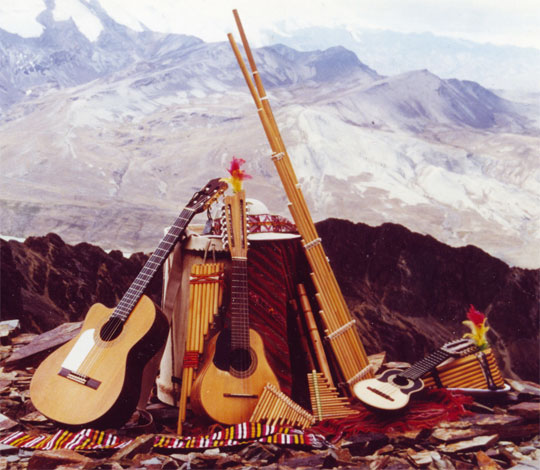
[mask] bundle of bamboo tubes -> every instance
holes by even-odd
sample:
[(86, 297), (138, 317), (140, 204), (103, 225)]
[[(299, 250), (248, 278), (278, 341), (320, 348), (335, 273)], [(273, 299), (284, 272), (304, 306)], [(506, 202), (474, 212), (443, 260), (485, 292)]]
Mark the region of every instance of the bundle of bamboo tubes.
[(316, 420), (321, 421), (325, 419), (338, 418), (342, 418), (359, 413), (351, 408), (347, 398), (339, 396), (337, 390), (328, 381), (324, 374), (313, 371), (308, 374), (308, 383), (313, 414)]
[(177, 433), (182, 435), (182, 425), (186, 417), (187, 400), (191, 393), (194, 369), (198, 367), (199, 356), (203, 351), (204, 341), (222, 302), (223, 293), (224, 263), (219, 263), (206, 263), (192, 265), (190, 279), (188, 322), (187, 328), (186, 347), (184, 357), (180, 397), (178, 405), (179, 409)]
[(423, 377), (424, 386), (429, 387), (462, 388), (493, 390), (504, 388), (504, 380), (497, 365), (496, 360), (491, 349), (487, 350), (456, 359), (439, 366), (432, 372)]
[(350, 392), (356, 382), (365, 378), (373, 377), (373, 373), (356, 328), (323, 248), (301, 190), (275, 120), (237, 11), (233, 10), (234, 15), (256, 86), (254, 85), (232, 34), (227, 35), (232, 48), (255, 103), (259, 117), (273, 153), (272, 158), (289, 200), (289, 209), (301, 236), (307, 259), (312, 270), (311, 277), (317, 292), (316, 296), (320, 309), (319, 313), (325, 330), (325, 334), (340, 370), (341, 377), (348, 386), (346, 390)]
[(297, 426), (304, 429), (312, 425), (315, 421), (315, 417), (278, 389), (275, 385), (268, 383), (264, 388), (262, 393), (249, 421), (252, 422), (260, 422), (265, 421), (269, 425), (282, 425)]

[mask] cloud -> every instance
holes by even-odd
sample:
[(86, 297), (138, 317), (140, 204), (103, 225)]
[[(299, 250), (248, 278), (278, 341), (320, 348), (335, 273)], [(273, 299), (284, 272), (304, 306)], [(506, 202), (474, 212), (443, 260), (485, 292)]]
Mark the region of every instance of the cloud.
[[(430, 32), (436, 35), (499, 44), (510, 44), (540, 48), (540, 3), (536, 0), (519, 0), (512, 2), (505, 0), (377, 0), (278, 0), (266, 1), (256, 0), (98, 0), (108, 14), (120, 23), (139, 31), (145, 27), (153, 31), (194, 35), (206, 41), (226, 41), (227, 32), (236, 33), (232, 10), (237, 8), (253, 46), (262, 45), (262, 31), (269, 28), (294, 29), (304, 26), (319, 25), (326, 26), (345, 25), (351, 28), (371, 28), (407, 32)], [(42, 27), (34, 18), (46, 7), (43, 0), (0, 1), (0, 28), (25, 36), (36, 36), (42, 33)], [(55, 16), (64, 19), (71, 17), (88, 37), (94, 39), (101, 26), (87, 14), (87, 10), (79, 0), (56, 0)]]

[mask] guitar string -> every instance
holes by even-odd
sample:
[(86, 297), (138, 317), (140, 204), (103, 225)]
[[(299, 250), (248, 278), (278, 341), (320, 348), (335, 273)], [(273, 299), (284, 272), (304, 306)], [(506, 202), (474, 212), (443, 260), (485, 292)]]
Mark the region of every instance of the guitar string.
[[(120, 329), (124, 328), (126, 322), (142, 296), (146, 288), (159, 268), (162, 264), (186, 226), (189, 219), (184, 217), (185, 208), (162, 240), (137, 277), (114, 310), (105, 323), (103, 323), (95, 336), (95, 343), (77, 371), (83, 375), (88, 376), (94, 365), (105, 353), (107, 347)], [(172, 234), (173, 239), (169, 240)], [(174, 232), (178, 229), (178, 233)]]
[(123, 328), (155, 274), (163, 264), (196, 212), (195, 208), (185, 207), (145, 264), (118, 304), (105, 322), (99, 326), (94, 337), (94, 344), (75, 372), (88, 377), (95, 364), (106, 354), (107, 347), (118, 332)]

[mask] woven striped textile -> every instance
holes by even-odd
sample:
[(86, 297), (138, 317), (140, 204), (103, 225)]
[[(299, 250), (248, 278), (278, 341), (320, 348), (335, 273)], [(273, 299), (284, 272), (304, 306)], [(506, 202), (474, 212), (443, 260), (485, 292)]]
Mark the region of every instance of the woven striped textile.
[(298, 259), (301, 247), (298, 239), (275, 241), (251, 241), (248, 253), (248, 267), (250, 326), (260, 334), (263, 339), (266, 353), (271, 366), (279, 381), (281, 390), (290, 396), (292, 384), (291, 363), (288, 336), (288, 318), (290, 310), (290, 300), (295, 298), (295, 286), (298, 281), (296, 278)]
[[(178, 437), (170, 435), (155, 435), (154, 448), (159, 449), (202, 449), (232, 447), (257, 442), (294, 446), (322, 447), (324, 440), (322, 436), (287, 427), (270, 426), (258, 423), (244, 423), (227, 427), (212, 433), (204, 435), (187, 437)], [(12, 433), (0, 439), (0, 444), (8, 445), (22, 449), (45, 450), (65, 449), (76, 450), (96, 450), (119, 449), (128, 445), (134, 440), (126, 437), (120, 437), (111, 433), (89, 429), (84, 429), (77, 432), (60, 430), (53, 435), (43, 434), (29, 434), (22, 431)]]

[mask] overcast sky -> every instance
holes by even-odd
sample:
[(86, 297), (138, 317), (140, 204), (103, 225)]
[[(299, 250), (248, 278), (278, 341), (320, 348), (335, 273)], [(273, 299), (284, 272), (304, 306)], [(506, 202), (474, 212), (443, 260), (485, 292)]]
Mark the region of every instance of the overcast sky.
[[(137, 30), (141, 30), (143, 24), (151, 30), (195, 35), (206, 41), (224, 41), (228, 32), (236, 33), (232, 9), (238, 10), (249, 38), (254, 45), (259, 45), (258, 31), (281, 22), (296, 26), (309, 25), (330, 25), (345, 24), (355, 27), (364, 27), (405, 32), (431, 32), (435, 34), (497, 44), (510, 44), (540, 48), (540, 0), (264, 0), (99, 0), (102, 5), (115, 20)], [(44, 7), (46, 0), (0, 0), (0, 28), (26, 36), (39, 35), (42, 27), (34, 19)], [(73, 18), (89, 38), (99, 34), (100, 24), (88, 14), (78, 0), (56, 0), (55, 19)]]

